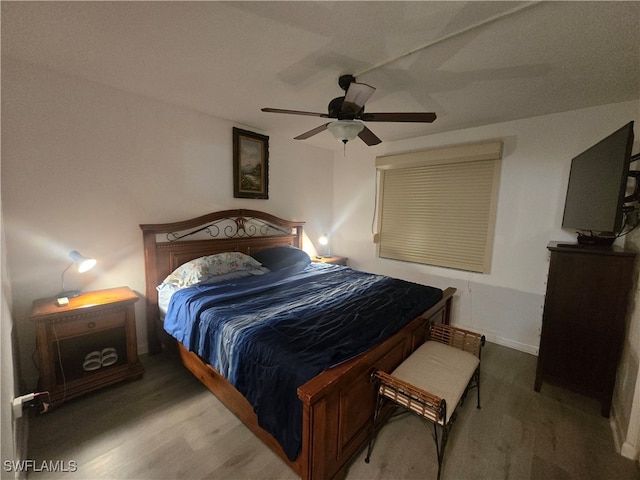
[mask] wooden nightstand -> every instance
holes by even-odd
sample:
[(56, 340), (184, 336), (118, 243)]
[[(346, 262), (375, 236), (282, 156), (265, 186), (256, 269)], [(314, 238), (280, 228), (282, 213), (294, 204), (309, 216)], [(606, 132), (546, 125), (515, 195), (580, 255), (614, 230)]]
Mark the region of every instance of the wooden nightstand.
[(344, 257), (335, 256), (325, 257), (318, 257), (314, 256), (313, 258), (312, 256), (312, 261), (322, 263), (328, 263), (330, 264), (346, 266), (347, 264), (348, 258)]
[[(134, 305), (139, 297), (127, 286), (84, 293), (69, 300), (69, 304), (62, 307), (57, 306), (55, 297), (35, 300), (32, 305), (31, 320), (35, 323), (40, 375), (40, 389), (50, 393), (52, 405), (120, 381), (140, 378), (144, 371), (137, 354), (136, 327)], [(85, 362), (87, 355), (93, 352), (101, 352), (105, 349), (116, 349), (102, 361)]]

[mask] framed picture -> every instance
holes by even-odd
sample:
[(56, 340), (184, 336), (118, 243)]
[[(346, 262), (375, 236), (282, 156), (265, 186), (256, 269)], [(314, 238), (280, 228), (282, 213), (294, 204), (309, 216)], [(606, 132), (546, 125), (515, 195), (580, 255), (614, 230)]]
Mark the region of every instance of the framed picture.
[(268, 143), (269, 137), (233, 127), (233, 166), (234, 198), (242, 198), (268, 199)]

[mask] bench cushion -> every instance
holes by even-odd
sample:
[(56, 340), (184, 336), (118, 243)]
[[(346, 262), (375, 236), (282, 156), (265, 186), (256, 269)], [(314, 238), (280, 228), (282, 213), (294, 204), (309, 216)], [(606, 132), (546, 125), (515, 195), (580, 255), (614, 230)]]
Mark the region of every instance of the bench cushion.
[(447, 407), (446, 424), (450, 418), (480, 362), (479, 358), (468, 352), (436, 341), (427, 341), (416, 350), (393, 371), (391, 375), (416, 387), (446, 400)]

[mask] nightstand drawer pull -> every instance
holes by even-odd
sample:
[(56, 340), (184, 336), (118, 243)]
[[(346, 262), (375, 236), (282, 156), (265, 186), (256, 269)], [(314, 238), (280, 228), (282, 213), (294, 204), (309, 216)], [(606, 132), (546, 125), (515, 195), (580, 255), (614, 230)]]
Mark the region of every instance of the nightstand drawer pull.
[(123, 310), (117, 311), (107, 312), (87, 318), (65, 321), (56, 325), (57, 338), (66, 338), (78, 335), (83, 335), (88, 332), (96, 332), (118, 327), (123, 327), (126, 325), (127, 317), (126, 311)]

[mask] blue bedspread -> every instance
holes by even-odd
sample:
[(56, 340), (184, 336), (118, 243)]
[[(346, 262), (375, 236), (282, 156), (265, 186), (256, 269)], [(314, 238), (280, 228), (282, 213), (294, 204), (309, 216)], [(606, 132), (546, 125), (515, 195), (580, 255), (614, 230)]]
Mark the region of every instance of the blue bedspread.
[(173, 295), (165, 319), (165, 330), (216, 369), (253, 405), (260, 425), (277, 439), (290, 459), (295, 460), (300, 453), (302, 430), (302, 405), (297, 396), (297, 388), (321, 372), (364, 352), (401, 329), (405, 325), (442, 298), (442, 290), (388, 277), (356, 271), (345, 267), (312, 263), (303, 270), (296, 272), (281, 270), (228, 283), (193, 287), (178, 291)]

